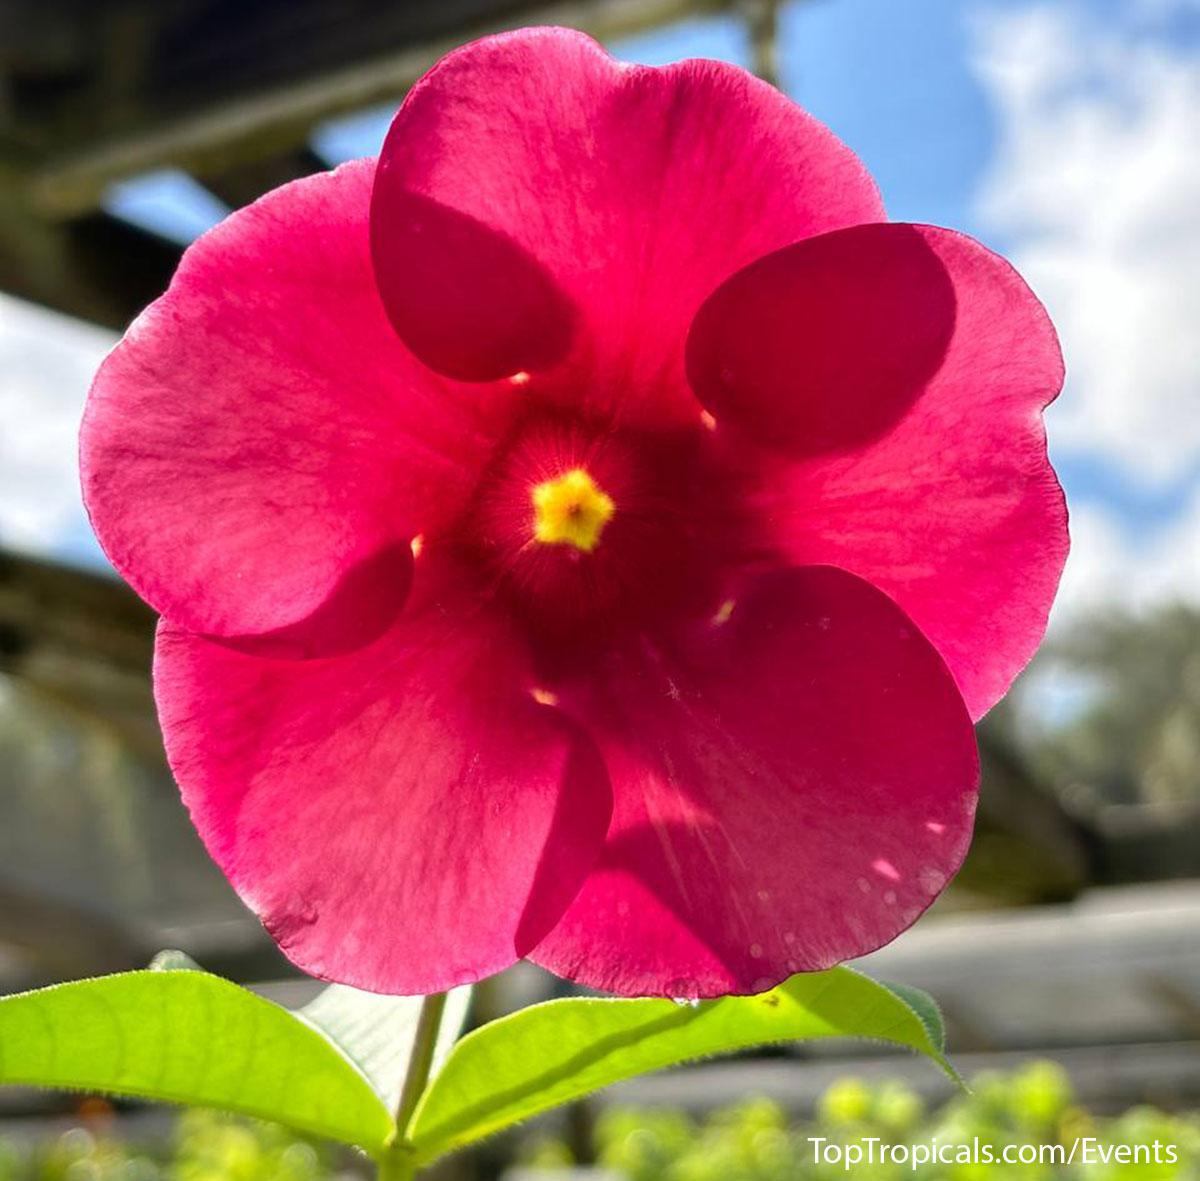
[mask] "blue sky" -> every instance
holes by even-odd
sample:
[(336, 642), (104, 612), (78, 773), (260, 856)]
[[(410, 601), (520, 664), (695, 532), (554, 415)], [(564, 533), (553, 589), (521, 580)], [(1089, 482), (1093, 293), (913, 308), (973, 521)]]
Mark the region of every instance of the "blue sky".
[[(1194, 99), (1200, 94), (1200, 0), (794, 0), (782, 12), (781, 63), (784, 87), (858, 152), (879, 182), (892, 217), (959, 227), (1013, 258), (1048, 304), (1062, 332), (1072, 378), (1049, 420), (1052, 451), (1071, 498), (1076, 525), (1075, 598), (1129, 597), (1128, 568), (1153, 566), (1150, 597), (1200, 596), (1200, 515), (1200, 409), (1192, 312), (1200, 312), (1192, 263), (1200, 260), (1200, 236), (1194, 211), (1200, 198)], [(163, 174), (119, 186), (109, 201), (114, 210), (186, 241), (222, 217), (225, 208), (184, 176)], [(613, 45), (619, 55), (654, 65), (694, 55), (748, 63), (748, 38), (736, 17), (722, 16), (690, 21)], [(392, 112), (377, 109), (321, 127), (313, 143), (332, 162), (377, 151)], [(76, 554), (87, 529), (77, 517), (63, 544)]]

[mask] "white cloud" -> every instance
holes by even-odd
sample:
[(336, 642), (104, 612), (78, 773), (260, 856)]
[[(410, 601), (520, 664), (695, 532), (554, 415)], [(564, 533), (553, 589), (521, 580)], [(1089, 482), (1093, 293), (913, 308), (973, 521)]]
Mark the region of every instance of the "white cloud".
[(85, 535), (85, 524), (76, 465), (76, 437), (86, 393), (95, 369), (116, 338), (101, 330), (0, 294), (0, 544), (51, 556)]
[(1171, 603), (1183, 602), (1200, 605), (1200, 487), (1195, 488), (1182, 514), (1160, 530), (1132, 532), (1121, 527), (1116, 519), (1093, 502), (1085, 502), (1073, 508), (1071, 515), (1072, 550), (1052, 617), (1052, 627), (1068, 623), (1092, 608), (1116, 606), (1142, 612)]
[(1016, 243), (1012, 259), (1048, 305), (1062, 336), (1069, 370), (1067, 393), (1051, 411), (1050, 428), (1057, 444), (1105, 459), (1142, 486), (1163, 486), (1200, 468), (1200, 195), (1200, 57), (1153, 34), (1153, 15), (1182, 7), (1179, 0), (1142, 0), (1139, 20), (1122, 28), (1118, 21), (1062, 4), (985, 10), (973, 24), (973, 63), (996, 108), (1000, 146), (978, 207), (983, 220)]

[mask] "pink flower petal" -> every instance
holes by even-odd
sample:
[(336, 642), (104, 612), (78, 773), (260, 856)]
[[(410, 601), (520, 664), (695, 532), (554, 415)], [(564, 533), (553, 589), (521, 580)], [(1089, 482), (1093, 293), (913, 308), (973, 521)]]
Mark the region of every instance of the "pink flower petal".
[(692, 997), (761, 991), (797, 971), (820, 969), (883, 945), (915, 920), (958, 868), (969, 840), (979, 772), (972, 727), (952, 677), (931, 645), (887, 597), (855, 576), (824, 566), (764, 574), (712, 621), (669, 643), (614, 657), (604, 685), (559, 689), (565, 706), (582, 718), (602, 748), (613, 784), (614, 812), (606, 853), (563, 919), (531, 957), (561, 975), (619, 993)]
[[(516, 31), (475, 42), (449, 55), (415, 86), (397, 116), (383, 149), (372, 209), (373, 252), (382, 295), (398, 332), (427, 364), (460, 377), (495, 378), (523, 370), (534, 375), (529, 391), (596, 408), (649, 418), (699, 414), (682, 381), (682, 348), (688, 325), (703, 300), (717, 284), (754, 258), (801, 238), (884, 216), (876, 189), (856, 157), (822, 126), (780, 93), (738, 68), (706, 60), (659, 68), (624, 66), (579, 32), (550, 28)], [(562, 380), (541, 380), (558, 363)]]
[(92, 389), (82, 434), (81, 455), (85, 496), (94, 527), (111, 561), (145, 599), (175, 623), (275, 655), (341, 651), (380, 634), (402, 604), (411, 571), (410, 537), (440, 521), (461, 502), (520, 398), (516, 391), (456, 387), (426, 371), (396, 339), (377, 297), (369, 255), (368, 211), (374, 164), (364, 161), (283, 187), (225, 221), (188, 250), (167, 293), (140, 316), (100, 370)]
[(706, 300), (692, 325), (687, 344), (688, 376), (697, 395), (722, 428), (732, 427), (758, 443), (799, 457), (864, 445), (893, 427), (913, 405), (941, 364), (955, 326), (955, 292), (936, 253), (913, 227), (881, 223), (855, 227), (811, 238), (763, 257), (731, 277)]
[(215, 860), (291, 959), (310, 974), (389, 994), (427, 993), (493, 973), (514, 963), (550, 928), (571, 900), (602, 845), (612, 805), (607, 777), (595, 748), (568, 717), (534, 700), (522, 650), (500, 617), (479, 606), (429, 593), (422, 556), (410, 606), (376, 643), (336, 659), (282, 662), (236, 652), (163, 623), (156, 656), (156, 694), (170, 761), (192, 817)]
[[(1032, 655), (1042, 635), (1068, 549), (1066, 507), (1046, 450), (1042, 411), (1063, 384), (1062, 358), (1053, 328), (1037, 299), (1008, 263), (964, 235), (936, 228), (889, 225), (853, 230), (788, 250), (742, 273), (728, 288), (742, 303), (718, 295), (698, 321), (693, 358), (710, 362), (698, 334), (719, 340), (747, 366), (746, 404), (763, 432), (814, 423), (814, 447), (795, 439), (797, 463), (764, 463), (758, 504), (773, 541), (788, 562), (833, 564), (865, 578), (894, 598), (946, 659), (975, 718), (992, 706)], [(815, 307), (803, 284), (813, 273), (808, 252), (829, 246), (823, 290), (844, 320), (815, 314), (825, 345), (808, 334), (804, 317)], [(768, 376), (772, 365), (790, 396), (805, 396), (805, 374), (819, 371), (832, 385), (839, 401), (814, 392), (817, 409), (791, 409), (767, 404)], [(925, 376), (937, 337), (946, 323), (947, 281), (953, 290), (953, 329), (935, 373)], [(861, 375), (875, 407), (837, 383), (837, 349), (843, 348), (847, 372)], [(885, 325), (856, 321), (855, 298), (862, 294), (861, 317), (882, 316), (896, 302)], [(811, 455), (839, 438), (858, 444), (837, 454)], [(932, 272), (913, 245), (918, 238), (938, 261), (940, 274)], [(875, 293), (865, 290), (876, 262), (888, 274)], [(732, 418), (742, 414), (730, 389), (719, 394)], [(839, 251), (847, 280), (832, 282)], [(797, 343), (789, 366), (787, 335)], [(711, 370), (699, 379), (711, 393)]]
[(545, 369), (560, 360), (570, 349), (575, 315), (573, 306), (539, 262), (509, 236), (478, 219), (393, 182), (395, 174), (380, 170), (372, 233), (378, 288), (398, 333), (418, 357), (435, 371), (460, 380), (485, 381)]

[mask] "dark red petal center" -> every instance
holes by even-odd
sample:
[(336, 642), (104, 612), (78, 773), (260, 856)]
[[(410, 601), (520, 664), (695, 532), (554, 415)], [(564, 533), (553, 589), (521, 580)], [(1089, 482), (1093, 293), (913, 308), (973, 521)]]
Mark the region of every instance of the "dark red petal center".
[(720, 579), (741, 543), (740, 502), (714, 460), (709, 434), (699, 425), (692, 431), (647, 432), (535, 410), (518, 425), (483, 475), (468, 511), (436, 542), (466, 557), (488, 589), (526, 622), (535, 640), (541, 636), (558, 648), (609, 640), (618, 632), (690, 606), (702, 609), (711, 601), (720, 602)]

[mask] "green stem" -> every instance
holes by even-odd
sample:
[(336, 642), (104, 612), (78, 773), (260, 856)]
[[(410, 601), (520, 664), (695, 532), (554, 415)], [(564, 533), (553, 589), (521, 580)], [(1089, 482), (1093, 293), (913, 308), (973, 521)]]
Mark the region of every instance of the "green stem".
[(415, 1162), (410, 1153), (400, 1151), (394, 1144), (379, 1160), (377, 1177), (378, 1181), (411, 1181), (415, 1174)]
[(411, 1143), (407, 1136), (409, 1124), (428, 1082), (446, 1002), (446, 993), (434, 993), (424, 998), (419, 1016), (412, 1049), (395, 1116), (396, 1131), (391, 1142), (379, 1161), (378, 1181), (409, 1181), (415, 1175), (416, 1165)]

